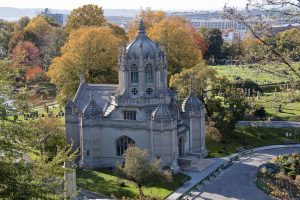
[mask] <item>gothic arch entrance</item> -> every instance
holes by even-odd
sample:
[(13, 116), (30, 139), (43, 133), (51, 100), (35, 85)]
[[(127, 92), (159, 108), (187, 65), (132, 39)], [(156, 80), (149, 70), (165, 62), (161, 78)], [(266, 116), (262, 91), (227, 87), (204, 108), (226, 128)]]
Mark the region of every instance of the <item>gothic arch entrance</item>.
[(180, 157), (184, 155), (184, 139), (182, 136), (178, 138), (178, 156)]

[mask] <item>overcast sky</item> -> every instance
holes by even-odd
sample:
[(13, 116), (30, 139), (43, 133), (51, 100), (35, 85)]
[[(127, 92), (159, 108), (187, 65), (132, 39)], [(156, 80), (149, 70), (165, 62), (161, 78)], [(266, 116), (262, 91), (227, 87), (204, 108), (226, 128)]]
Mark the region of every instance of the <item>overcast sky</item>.
[(0, 0), (0, 7), (6, 7), (29, 8), (48, 8), (65, 9), (70, 10), (79, 6), (90, 3), (99, 5), (106, 9), (137, 9), (149, 7), (153, 9), (174, 10), (218, 10), (222, 9), (225, 4), (230, 6), (234, 6), (240, 8), (244, 8), (247, 0)]

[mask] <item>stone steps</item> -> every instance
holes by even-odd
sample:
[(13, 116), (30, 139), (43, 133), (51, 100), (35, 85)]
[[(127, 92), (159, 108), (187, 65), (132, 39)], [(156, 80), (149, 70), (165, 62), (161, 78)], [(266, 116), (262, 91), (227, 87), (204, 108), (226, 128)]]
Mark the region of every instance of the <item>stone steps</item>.
[(186, 156), (186, 160), (187, 159), (193, 160), (192, 161), (190, 166), (184, 166), (183, 169), (187, 171), (198, 172), (202, 171), (209, 167), (215, 163), (216, 162), (210, 159), (200, 159), (196, 157), (192, 156)]

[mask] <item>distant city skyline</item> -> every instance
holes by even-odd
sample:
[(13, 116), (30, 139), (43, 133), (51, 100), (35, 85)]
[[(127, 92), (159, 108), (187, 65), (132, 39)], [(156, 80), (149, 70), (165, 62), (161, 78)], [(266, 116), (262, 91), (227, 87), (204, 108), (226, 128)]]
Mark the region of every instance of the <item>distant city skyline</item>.
[(67, 10), (71, 10), (85, 4), (96, 4), (100, 6), (105, 9), (137, 9), (150, 7), (155, 10), (219, 10), (223, 8), (226, 3), (229, 6), (233, 6), (241, 9), (246, 7), (247, 0), (188, 0), (179, 0), (175, 2), (174, 0), (126, 0), (128, 1), (122, 0), (62, 0), (25, 0), (0, 0), (0, 7), (5, 7), (28, 8), (46, 8)]

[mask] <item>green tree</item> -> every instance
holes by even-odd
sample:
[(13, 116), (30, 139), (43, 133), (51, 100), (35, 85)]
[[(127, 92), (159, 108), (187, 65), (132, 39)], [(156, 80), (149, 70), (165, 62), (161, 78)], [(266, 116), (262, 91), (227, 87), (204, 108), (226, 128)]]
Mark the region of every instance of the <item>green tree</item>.
[(25, 110), (17, 109), (14, 102), (7, 104), (8, 100), (15, 99), (14, 92), (11, 91), (13, 81), (9, 70), (2, 70), (7, 68), (7, 64), (0, 61), (0, 69), (5, 73), (0, 73), (0, 112), (9, 114), (5, 117), (0, 117), (0, 147), (1, 151), (0, 158), (0, 199), (56, 199), (58, 200), (63, 198), (63, 194), (64, 172), (67, 170), (62, 167), (63, 163), (73, 159), (74, 155), (71, 151), (71, 147), (67, 146), (64, 137), (63, 131), (60, 124), (47, 119), (39, 119), (31, 121), (26, 121), (12, 120), (9, 116), (15, 115)]
[(204, 35), (203, 35), (207, 44), (207, 49), (204, 55), (204, 58), (213, 64), (217, 62), (218, 62), (218, 60), (222, 58), (222, 54), (223, 40), (221, 31), (218, 29), (209, 29), (205, 31), (204, 30)]
[(203, 91), (207, 90), (209, 88), (208, 87), (215, 78), (216, 71), (205, 64), (204, 63), (200, 63), (195, 66), (191, 68), (185, 68), (179, 73), (172, 75), (170, 79), (169, 85), (172, 87), (177, 89), (181, 98), (185, 98), (188, 94), (189, 92), (190, 82), (191, 80), (193, 84), (193, 88), (195, 92), (196, 96), (200, 97), (203, 101)]
[(214, 83), (212, 81), (212, 86), (211, 93), (207, 100), (207, 113), (212, 121), (216, 122), (216, 127), (221, 128), (227, 127), (233, 129), (236, 122), (242, 119), (248, 106), (247, 102), (245, 97), (246, 95), (243, 89), (237, 87), (225, 77), (215, 79)]
[(125, 162), (124, 166), (123, 168), (120, 164), (116, 166), (116, 173), (120, 176), (122, 176), (134, 182), (137, 186), (142, 197), (143, 195), (144, 197), (142, 187), (152, 182), (157, 181), (165, 181), (170, 182), (171, 180), (171, 174), (166, 172), (163, 172), (161, 169), (160, 160), (154, 159), (156, 160), (149, 160), (149, 156), (146, 150), (141, 149), (135, 146), (131, 146), (124, 152)]
[(26, 16), (23, 16), (25, 17), (21, 17), (18, 21), (17, 24), (17, 28), (18, 30), (22, 30), (29, 24), (30, 20), (30, 18)]
[(105, 25), (105, 21), (104, 14), (102, 7), (98, 7), (97, 5), (89, 4), (87, 4), (73, 10), (72, 11), (68, 18), (67, 23), (65, 29), (65, 31), (69, 34), (72, 30), (77, 29), (81, 27), (93, 26), (98, 27)]
[(51, 82), (55, 84), (60, 91), (58, 98), (61, 102), (66, 102), (69, 98), (73, 97), (78, 87), (80, 74), (82, 74), (87, 82), (92, 83), (117, 83), (117, 65), (118, 49), (120, 46), (120, 40), (113, 34), (111, 29), (104, 27), (97, 28), (95, 27), (91, 27), (87, 28), (83, 28), (72, 31), (67, 42), (62, 49), (62, 55), (54, 59), (47, 74), (51, 78)]

